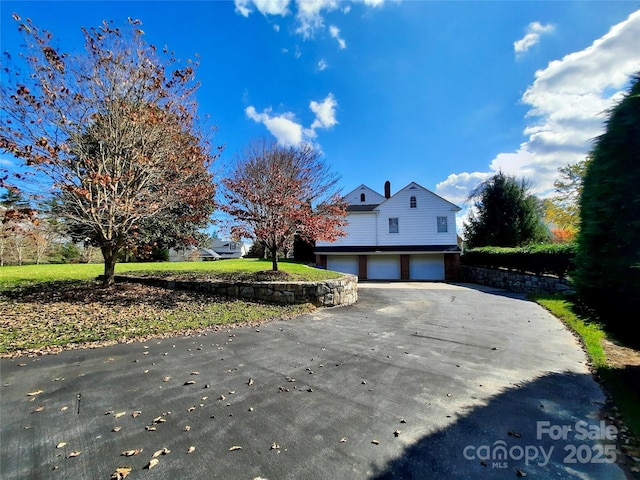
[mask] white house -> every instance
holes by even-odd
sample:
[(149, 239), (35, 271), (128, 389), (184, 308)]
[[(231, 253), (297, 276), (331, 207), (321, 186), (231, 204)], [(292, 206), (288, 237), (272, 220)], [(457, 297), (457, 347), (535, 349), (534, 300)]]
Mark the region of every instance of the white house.
[(331, 270), (358, 275), (359, 279), (410, 280), (451, 280), (456, 277), (460, 258), (460, 249), (457, 244), (456, 214), (461, 208), (414, 182), (412, 182), (391, 196), (389, 182), (385, 182), (385, 196), (364, 185), (358, 187), (344, 197), (348, 205), (346, 235), (333, 242), (317, 241), (315, 251), (317, 264)]
[(214, 239), (211, 249), (215, 251), (220, 257), (220, 259), (239, 258), (244, 257), (248, 253), (249, 247), (247, 244), (241, 241), (226, 240)]
[(196, 261), (213, 260), (217, 260), (221, 258), (221, 256), (211, 249), (201, 248), (193, 246), (189, 246), (187, 247), (169, 249), (169, 261), (174, 262)]
[(215, 260), (241, 258), (248, 253), (249, 247), (246, 243), (239, 241), (234, 241), (214, 239), (213, 244), (211, 248), (200, 248), (192, 246), (174, 249), (169, 249), (169, 261), (192, 261)]

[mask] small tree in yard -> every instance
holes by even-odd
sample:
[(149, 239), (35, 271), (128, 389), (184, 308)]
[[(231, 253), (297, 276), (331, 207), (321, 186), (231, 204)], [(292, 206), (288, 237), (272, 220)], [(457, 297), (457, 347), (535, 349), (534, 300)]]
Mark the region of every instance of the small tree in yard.
[[(73, 58), (51, 46), (51, 35), (13, 14), (26, 40), (26, 55), (18, 57), (26, 64), (26, 73), (18, 67), (5, 67), (9, 81), (3, 84), (0, 100), (0, 149), (24, 161), (25, 165), (51, 181), (52, 196), (58, 200), (55, 214), (63, 219), (66, 226), (99, 246), (103, 254), (105, 284), (112, 284), (117, 254), (132, 241), (133, 235), (154, 219), (177, 209), (184, 218), (197, 224), (208, 218), (214, 205), (215, 186), (209, 168), (215, 157), (197, 128), (194, 75), (195, 64), (180, 66), (171, 53), (159, 51), (144, 42), (138, 21), (130, 20), (127, 28), (122, 30), (105, 21), (100, 28), (84, 29), (86, 54)], [(0, 176), (0, 185), (10, 183), (6, 176)]]
[(476, 212), (471, 214), (468, 221), (463, 226), (466, 241), (470, 248), (487, 246), (506, 247), (513, 247), (522, 246), (530, 243), (544, 241), (549, 238), (549, 233), (542, 221), (542, 205), (541, 201), (529, 193), (529, 186), (525, 180), (518, 180), (514, 177), (499, 172), (484, 182), (470, 195), (469, 200), (473, 201)]
[(331, 241), (344, 234), (341, 227), (345, 225), (346, 207), (335, 188), (338, 178), (330, 172), (317, 151), (307, 144), (297, 147), (280, 145), (273, 142), (259, 141), (252, 144), (246, 149), (238, 160), (232, 175), (223, 180), (226, 203), (221, 208), (236, 219), (237, 223), (232, 230), (236, 236), (260, 239), (270, 254), (273, 270), (278, 271), (278, 250), (292, 243), (294, 236), (298, 235), (306, 239)]

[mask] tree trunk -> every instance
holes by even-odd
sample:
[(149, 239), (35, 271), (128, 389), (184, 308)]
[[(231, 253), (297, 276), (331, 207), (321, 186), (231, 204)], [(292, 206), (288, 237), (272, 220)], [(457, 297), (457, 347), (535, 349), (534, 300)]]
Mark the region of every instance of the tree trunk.
[(278, 271), (278, 268), (277, 247), (275, 248), (271, 248), (272, 266), (272, 270), (274, 271)]
[(104, 260), (104, 271), (103, 286), (109, 286), (114, 284), (115, 268), (116, 262), (117, 250), (110, 245), (105, 245), (101, 247)]

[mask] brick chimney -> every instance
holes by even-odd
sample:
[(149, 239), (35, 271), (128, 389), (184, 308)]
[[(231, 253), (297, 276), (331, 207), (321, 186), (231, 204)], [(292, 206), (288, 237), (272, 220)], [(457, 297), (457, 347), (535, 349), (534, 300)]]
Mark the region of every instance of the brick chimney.
[(390, 198), (391, 194), (391, 190), (390, 183), (389, 181), (386, 181), (384, 185), (384, 195), (386, 199)]

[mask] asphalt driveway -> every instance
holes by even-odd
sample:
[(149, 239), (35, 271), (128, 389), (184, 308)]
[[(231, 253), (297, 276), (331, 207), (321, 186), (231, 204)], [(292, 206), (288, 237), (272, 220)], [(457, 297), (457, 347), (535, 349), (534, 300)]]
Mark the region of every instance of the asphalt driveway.
[[(255, 328), (243, 328), (87, 350), (77, 350), (36, 358), (2, 359), (0, 363), (0, 478), (5, 479), (109, 479), (119, 467), (131, 468), (128, 479), (468, 479), (483, 478), (626, 479), (615, 462), (614, 428), (597, 416), (605, 396), (589, 374), (584, 353), (572, 335), (545, 310), (519, 296), (477, 286), (430, 283), (367, 283), (359, 285), (359, 301), (356, 305), (321, 310), (284, 322), (275, 322)], [(159, 461), (150, 469), (145, 468), (152, 459)]]

